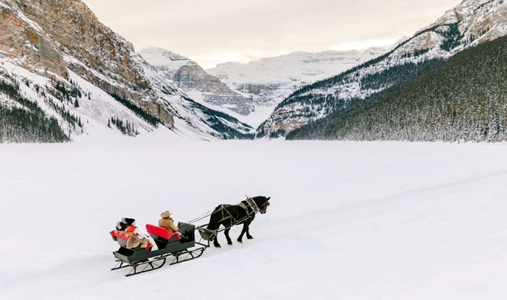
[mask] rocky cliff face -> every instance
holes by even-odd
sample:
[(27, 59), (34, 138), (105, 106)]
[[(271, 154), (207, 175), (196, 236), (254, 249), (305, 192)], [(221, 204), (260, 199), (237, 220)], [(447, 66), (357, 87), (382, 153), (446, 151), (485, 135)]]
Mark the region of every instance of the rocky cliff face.
[[(151, 83), (142, 75), (142, 68), (135, 57), (133, 46), (121, 37), (102, 24), (88, 7), (80, 1), (72, 0), (18, 0), (24, 14), (39, 25), (43, 31), (49, 33), (58, 45), (63, 54), (77, 59), (83, 64), (89, 68), (97, 71), (104, 76), (116, 79), (121, 84), (132, 88), (145, 89), (149, 87)], [(71, 69), (75, 68), (72, 63), (68, 63)]]
[(85, 4), (76, 0), (18, 0), (19, 6), (23, 13), (41, 27), (41, 31), (49, 33), (56, 43), (60, 52), (65, 56), (67, 67), (82, 77), (99, 86), (108, 93), (118, 95), (147, 109), (161, 119), (166, 126), (172, 127), (174, 123), (170, 113), (154, 101), (143, 101), (144, 94), (150, 87), (150, 83), (143, 73), (143, 68), (135, 53), (133, 46), (121, 37), (102, 24)]
[[(312, 121), (326, 117), (340, 101), (360, 100), (394, 85), (403, 82), (403, 69), (407, 69), (412, 64), (418, 64), (430, 60), (445, 59), (463, 50), (483, 42), (495, 39), (507, 33), (507, 3), (502, 0), (465, 0), (455, 8), (447, 12), (434, 23), (420, 30), (412, 37), (402, 42), (390, 52), (334, 77), (301, 88), (282, 101), (275, 109), (273, 113), (258, 129), (257, 137), (283, 135)], [(386, 74), (392, 74), (391, 79), (397, 76), (397, 80), (386, 80), (382, 83), (376, 84), (364, 84), (375, 78), (381, 78)]]
[(32, 23), (18, 14), (16, 8), (18, 8), (15, 2), (11, 1), (5, 1), (4, 3), (0, 2), (0, 50), (3, 54), (16, 59), (19, 64), (32, 71), (42, 74), (48, 71), (66, 78), (68, 74), (66, 68), (63, 58), (57, 50), (57, 45), (54, 40), (49, 39), (41, 28)]
[(494, 40), (505, 35), (507, 31), (506, 27), (507, 21), (507, 4), (502, 0), (465, 0), (453, 9), (448, 11), (434, 23), (416, 33), (416, 37), (420, 33), (433, 28), (444, 26), (450, 24), (457, 24), (460, 34), (459, 42), (454, 50), (456, 52), (468, 47), (477, 45), (483, 42)]
[(238, 93), (233, 91), (218, 78), (209, 74), (195, 62), (185, 57), (160, 48), (149, 48), (139, 51), (139, 54), (151, 64), (156, 67), (160, 74), (174, 83), (185, 92), (190, 93), (197, 98), (202, 98), (203, 101), (214, 106), (227, 108), (241, 115), (247, 115), (255, 109), (250, 101)]

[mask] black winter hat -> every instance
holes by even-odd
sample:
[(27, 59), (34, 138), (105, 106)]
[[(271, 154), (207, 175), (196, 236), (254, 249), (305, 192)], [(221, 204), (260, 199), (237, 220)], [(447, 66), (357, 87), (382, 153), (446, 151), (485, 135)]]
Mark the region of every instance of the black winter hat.
[(131, 225), (135, 222), (135, 219), (131, 218), (125, 218), (125, 223), (130, 226)]

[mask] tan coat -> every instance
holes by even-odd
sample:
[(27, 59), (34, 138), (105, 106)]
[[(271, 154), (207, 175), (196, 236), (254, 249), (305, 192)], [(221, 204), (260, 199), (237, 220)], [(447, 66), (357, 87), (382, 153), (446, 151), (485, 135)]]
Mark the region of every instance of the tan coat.
[(141, 246), (142, 248), (146, 248), (149, 244), (150, 245), (149, 249), (150, 248), (154, 245), (147, 239), (143, 237), (139, 237), (137, 233), (136, 234), (137, 227), (132, 225), (128, 227), (127, 227), (125, 232), (129, 237), (126, 244), (126, 248), (131, 249)]
[(127, 241), (126, 246), (128, 249), (132, 249), (137, 247), (140, 246), (143, 248), (145, 248), (149, 245), (148, 244), (152, 245), (148, 239), (143, 238), (139, 238), (136, 234), (132, 234)]
[(159, 220), (158, 225), (159, 223), (159, 227), (161, 227), (165, 228), (171, 233), (177, 232), (179, 228), (174, 224), (174, 220), (172, 218), (168, 217), (167, 218), (163, 218)]

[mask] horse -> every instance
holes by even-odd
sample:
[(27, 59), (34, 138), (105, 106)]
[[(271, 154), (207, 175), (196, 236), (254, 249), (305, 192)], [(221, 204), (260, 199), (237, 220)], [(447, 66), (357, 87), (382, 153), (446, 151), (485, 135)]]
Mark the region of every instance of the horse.
[[(243, 228), (237, 240), (240, 244), (245, 233), (248, 239), (253, 239), (249, 232), (249, 226), (255, 218), (257, 211), (264, 215), (267, 211), (267, 206), (269, 206), (270, 197), (260, 196), (250, 198), (248, 196), (247, 199), (236, 205), (222, 204), (216, 207), (210, 215), (210, 221), (207, 226), (207, 229), (214, 231), (218, 230), (222, 224), (225, 228), (224, 233), (229, 245), (233, 244), (229, 234), (229, 232), (232, 226), (243, 224)], [(213, 243), (215, 247), (220, 248), (221, 246), (218, 242), (218, 236), (215, 234)]]

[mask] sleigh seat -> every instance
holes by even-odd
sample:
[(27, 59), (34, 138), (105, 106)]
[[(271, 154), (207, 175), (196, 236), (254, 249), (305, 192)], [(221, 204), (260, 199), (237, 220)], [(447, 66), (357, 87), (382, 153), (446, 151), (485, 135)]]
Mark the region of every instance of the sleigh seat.
[(149, 235), (153, 238), (157, 245), (159, 249), (161, 249), (165, 248), (169, 245), (171, 244), (180, 243), (181, 237), (180, 233), (170, 233), (167, 229), (157, 226), (149, 224), (147, 224), (146, 229)]
[(159, 248), (160, 249), (174, 249), (170, 252), (176, 252), (191, 247), (195, 246), (193, 231), (193, 225), (185, 226), (180, 223), (179, 226), (185, 237), (184, 239), (179, 232), (171, 233), (165, 228), (149, 224), (146, 225), (146, 229), (148, 233), (154, 240)]

